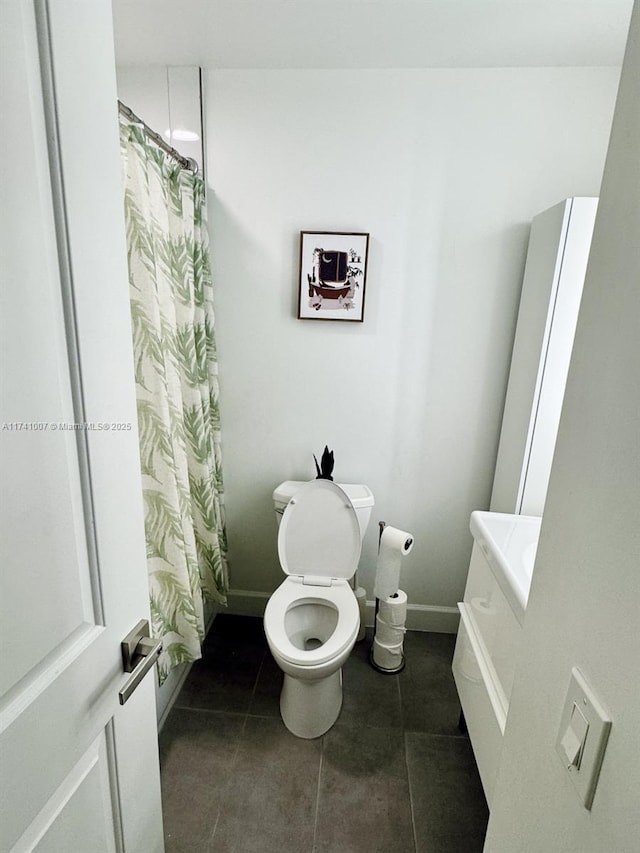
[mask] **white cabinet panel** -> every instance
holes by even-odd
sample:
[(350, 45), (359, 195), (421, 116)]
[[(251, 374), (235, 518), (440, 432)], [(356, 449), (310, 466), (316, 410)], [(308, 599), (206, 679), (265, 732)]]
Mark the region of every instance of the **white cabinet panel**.
[(477, 543), (474, 543), (468, 579), (464, 596), (464, 601), (469, 615), (473, 620), (477, 633), (482, 641), (487, 659), (491, 662), (494, 671), (498, 689), (503, 699), (504, 708), (506, 713), (512, 688), (516, 662), (522, 630), (489, 565), (482, 555)]
[(490, 508), (494, 511), (538, 516), (542, 515), (554, 451), (597, 206), (597, 198), (571, 198), (538, 215), (532, 224), (508, 386)]
[(471, 742), (487, 802), (490, 808), (493, 790), (500, 762), (506, 717), (501, 698), (496, 690), (492, 671), (487, 665), (487, 659), (473, 622), (469, 615), (466, 605), (460, 604), (461, 619), (452, 666), (453, 675), (469, 732)]

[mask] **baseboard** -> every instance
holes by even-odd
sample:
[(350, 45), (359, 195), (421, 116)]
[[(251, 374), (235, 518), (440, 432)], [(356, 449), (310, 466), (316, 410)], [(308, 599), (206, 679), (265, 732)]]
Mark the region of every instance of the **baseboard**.
[(193, 664), (194, 663), (190, 662), (181, 664), (172, 669), (162, 685), (158, 685), (156, 675), (156, 702), (158, 731), (160, 733), (172, 708), (175, 703)]
[(270, 594), (266, 592), (230, 589), (227, 594), (227, 607), (225, 612), (234, 615), (253, 616), (262, 617)]
[[(459, 612), (457, 607), (452, 607), (408, 604), (407, 611), (406, 627), (410, 630), (429, 632), (456, 634), (458, 630)], [(225, 612), (236, 615), (240, 615), (262, 617), (270, 593), (232, 589), (227, 594), (228, 606)], [(375, 609), (375, 601), (367, 601), (367, 611), (366, 623), (368, 627), (372, 627), (374, 623)]]
[[(179, 665), (170, 671), (162, 686), (158, 685), (156, 676), (156, 704), (158, 732), (161, 731), (191, 669), (193, 662), (187, 662)], [(211, 605), (211, 610), (205, 613), (206, 621), (205, 636), (221, 608), (216, 605)]]
[(414, 605), (408, 604), (407, 611), (406, 628), (410, 630), (439, 633), (457, 634), (460, 615), (457, 607), (422, 605)]

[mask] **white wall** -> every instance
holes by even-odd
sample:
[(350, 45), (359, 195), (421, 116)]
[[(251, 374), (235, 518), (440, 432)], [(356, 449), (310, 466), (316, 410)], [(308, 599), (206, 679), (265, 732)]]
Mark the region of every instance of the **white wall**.
[[(314, 476), (313, 456), (327, 444), (335, 451), (337, 481), (368, 483), (377, 501), (364, 549), (360, 579), (372, 597), (378, 519), (414, 532), (417, 544), (405, 563), (402, 584), (413, 604), (452, 608), (462, 595), (471, 549), (468, 521), (471, 510), (488, 507), (530, 220), (538, 212), (570, 195), (598, 195), (618, 76), (617, 69), (443, 69), (384, 71), (208, 71), (205, 84), (212, 241), (222, 402), (223, 441), (232, 588), (270, 593), (281, 580), (270, 492), (281, 480)], [(297, 320), (298, 232), (317, 229), (367, 231), (371, 236), (364, 325)]]
[[(637, 852), (640, 835), (638, 796), (640, 789), (640, 683), (638, 679), (640, 592), (638, 565), (640, 553), (640, 448), (639, 444), (640, 356), (640, 195), (640, 10), (636, 7), (620, 89), (560, 427), (525, 626), (522, 657), (516, 675), (485, 850), (489, 853), (570, 853)], [(612, 716), (613, 724), (591, 813), (582, 808), (554, 746), (572, 665), (580, 669)]]

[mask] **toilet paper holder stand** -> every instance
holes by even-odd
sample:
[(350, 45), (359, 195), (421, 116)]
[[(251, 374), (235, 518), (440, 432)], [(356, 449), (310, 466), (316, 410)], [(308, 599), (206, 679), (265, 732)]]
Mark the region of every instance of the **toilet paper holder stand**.
[[(400, 672), (404, 669), (406, 661), (405, 662), (404, 648), (402, 651), (400, 664), (396, 667), (390, 668), (386, 668), (379, 665), (374, 659), (374, 647), (377, 618), (379, 611), (380, 600), (376, 596), (375, 601), (374, 624), (374, 633), (369, 655), (369, 661), (372, 667), (383, 674), (396, 674)], [(379, 521), (379, 546), (386, 523), (387, 522)]]

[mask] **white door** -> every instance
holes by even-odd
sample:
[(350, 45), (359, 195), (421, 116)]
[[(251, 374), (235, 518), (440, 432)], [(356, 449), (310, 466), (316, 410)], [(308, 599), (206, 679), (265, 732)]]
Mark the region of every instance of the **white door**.
[[(117, 696), (125, 681), (119, 643), (139, 620), (148, 618), (148, 606), (119, 159), (110, 0), (3, 0), (0, 4), (1, 153), (0, 230), (1, 319), (0, 620), (0, 851), (52, 853), (159, 853), (163, 850), (153, 671), (147, 675), (127, 703), (121, 706)], [(87, 422), (95, 429), (67, 428)]]

